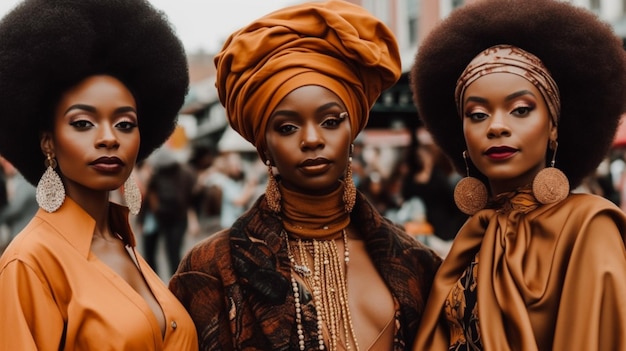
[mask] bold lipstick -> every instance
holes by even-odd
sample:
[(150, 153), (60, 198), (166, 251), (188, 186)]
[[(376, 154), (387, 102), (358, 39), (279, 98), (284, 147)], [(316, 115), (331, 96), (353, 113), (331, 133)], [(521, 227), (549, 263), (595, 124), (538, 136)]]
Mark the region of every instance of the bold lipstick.
[(518, 152), (518, 149), (513, 148), (508, 146), (498, 146), (494, 147), (490, 147), (485, 153), (485, 155), (492, 159), (497, 160), (502, 160), (507, 159), (511, 157), (516, 153)]
[(90, 163), (90, 167), (91, 166), (98, 171), (103, 172), (112, 173), (119, 172), (123, 168), (124, 164), (119, 158), (115, 157), (101, 157)]

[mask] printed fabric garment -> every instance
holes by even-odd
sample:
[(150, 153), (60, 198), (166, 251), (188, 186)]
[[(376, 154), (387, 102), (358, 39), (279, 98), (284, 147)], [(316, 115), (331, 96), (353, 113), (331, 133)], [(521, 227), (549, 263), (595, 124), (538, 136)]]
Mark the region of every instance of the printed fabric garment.
[[(284, 239), (280, 234), (282, 230), (282, 220), (269, 210), (265, 197), (261, 196), (253, 207), (234, 223), (233, 227), (213, 235), (190, 251), (183, 259), (178, 271), (170, 281), (170, 288), (190, 313), (196, 325), (201, 350), (298, 350), (298, 335), (296, 330), (294, 297), (290, 280), (291, 268)], [(435, 253), (404, 233), (401, 228), (381, 216), (359, 192), (350, 220), (362, 236), (367, 250), (394, 298), (399, 304), (394, 340), (394, 351), (406, 350), (412, 344), (432, 280), (441, 260)], [(302, 322), (304, 329), (311, 332), (305, 333), (306, 350), (318, 348), (316, 314), (310, 293), (301, 286)]]
[(482, 350), (482, 345), (480, 339), (480, 329), (478, 316), (477, 297), (478, 261), (478, 255), (477, 254), (470, 265), (464, 272), (458, 282), (454, 286), (445, 302), (444, 309), (450, 332), (450, 344), (449, 351), (478, 351)]
[(584, 350), (589, 351), (626, 350), (626, 251), (624, 243), (626, 239), (626, 215), (614, 204), (599, 196), (587, 194), (571, 194), (561, 202), (544, 205), (538, 203), (528, 187), (513, 193), (508, 193), (498, 199), (495, 206), (480, 211), (468, 219), (460, 231), (449, 253), (437, 273), (413, 350), (446, 351), (450, 346), (450, 330), (445, 314), (446, 299), (474, 258), (478, 256), (477, 304), (480, 321), (480, 340), (485, 351), (510, 351)]
[(197, 351), (197, 338), (192, 320), (183, 307), (134, 249), (134, 238), (128, 223), (128, 208), (111, 203), (111, 226), (122, 238), (129, 249), (135, 256), (142, 275), (162, 309), (167, 324), (164, 337), (158, 322), (148, 304), (130, 285), (90, 251), (90, 247), (96, 222), (68, 196), (61, 207), (54, 214), (39, 210), (32, 221), (19, 233), (0, 258), (0, 296), (2, 303), (0, 310), (0, 350), (40, 351), (77, 350), (121, 351), (150, 350)]

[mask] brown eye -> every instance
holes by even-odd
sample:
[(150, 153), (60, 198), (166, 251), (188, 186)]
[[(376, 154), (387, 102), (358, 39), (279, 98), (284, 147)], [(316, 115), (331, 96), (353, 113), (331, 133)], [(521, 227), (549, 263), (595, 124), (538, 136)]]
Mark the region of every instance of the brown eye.
[(482, 121), (488, 118), (488, 115), (484, 113), (478, 112), (468, 112), (464, 115), (468, 118), (473, 121), (479, 122), (477, 121)]
[(297, 128), (293, 125), (288, 124), (284, 124), (277, 127), (276, 130), (280, 133), (285, 135), (288, 134), (293, 133)]
[(76, 128), (77, 129), (86, 129), (94, 125), (90, 122), (86, 120), (78, 120), (70, 123), (70, 125)]
[(338, 115), (332, 114), (327, 117), (322, 123), (323, 126), (333, 128), (338, 126), (344, 121), (345, 121), (348, 115), (347, 112), (343, 112)]
[(529, 115), (534, 109), (534, 107), (532, 106), (523, 106), (517, 108), (513, 111), (513, 115), (517, 116), (522, 117)]
[(130, 131), (137, 127), (137, 124), (129, 121), (124, 121), (117, 124), (117, 128), (122, 130), (125, 131)]

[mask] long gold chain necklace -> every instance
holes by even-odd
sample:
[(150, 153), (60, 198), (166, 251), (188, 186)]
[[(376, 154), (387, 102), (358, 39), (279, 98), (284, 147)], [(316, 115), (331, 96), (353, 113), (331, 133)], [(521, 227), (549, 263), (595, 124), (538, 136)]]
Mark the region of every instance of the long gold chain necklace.
[[(342, 232), (344, 244), (344, 263), (340, 258), (335, 240), (320, 240), (304, 241), (298, 238), (298, 261), (292, 252), (287, 234), (283, 231), (287, 246), (288, 256), (292, 266), (292, 271), (300, 275), (312, 288), (313, 298), (317, 315), (317, 326), (319, 350), (325, 350), (325, 345), (323, 333), (323, 325), (327, 327), (329, 336), (328, 345), (330, 350), (336, 351), (341, 340), (340, 336), (343, 329), (346, 350), (352, 350), (351, 341), (357, 351), (359, 350), (358, 344), (354, 330), (348, 302), (347, 283), (347, 267), (350, 259), (349, 254), (348, 238), (345, 229)], [(295, 304), (297, 329), (300, 350), (305, 350), (304, 333), (302, 322), (302, 313), (298, 283), (292, 273), (291, 280)], [(309, 267), (307, 248), (313, 259), (313, 271)]]

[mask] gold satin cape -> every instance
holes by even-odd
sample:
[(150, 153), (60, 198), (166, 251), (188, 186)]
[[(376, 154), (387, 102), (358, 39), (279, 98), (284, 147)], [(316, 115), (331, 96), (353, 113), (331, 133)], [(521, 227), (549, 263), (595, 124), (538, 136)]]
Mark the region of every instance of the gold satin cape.
[(558, 204), (538, 205), (530, 193), (520, 199), (518, 195), (508, 204), (509, 210), (485, 209), (472, 216), (461, 229), (448, 255), (436, 276), (413, 350), (448, 350), (449, 344), (447, 321), (442, 313), (445, 299), (476, 253), (479, 255), (477, 300), (480, 331), (483, 348), (488, 351), (580, 350), (591, 351), (626, 350), (626, 252), (624, 246), (626, 230), (626, 217), (618, 207), (601, 197), (585, 194), (573, 194)]

